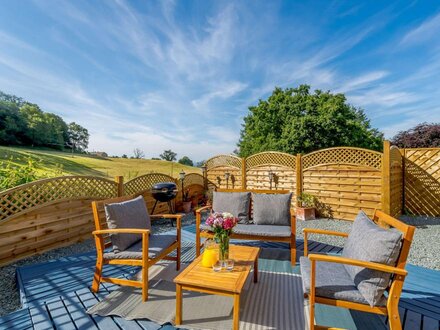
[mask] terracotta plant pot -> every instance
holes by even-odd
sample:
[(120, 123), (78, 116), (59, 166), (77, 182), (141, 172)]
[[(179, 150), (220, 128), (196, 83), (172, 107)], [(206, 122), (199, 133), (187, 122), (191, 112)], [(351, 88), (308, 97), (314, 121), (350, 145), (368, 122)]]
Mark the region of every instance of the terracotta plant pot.
[(315, 218), (315, 208), (309, 208), (297, 207), (296, 210), (296, 215), (297, 219), (302, 220), (314, 220)]
[(192, 202), (190, 201), (186, 201), (188, 202), (183, 202), (183, 209), (184, 213), (188, 213), (191, 212)]

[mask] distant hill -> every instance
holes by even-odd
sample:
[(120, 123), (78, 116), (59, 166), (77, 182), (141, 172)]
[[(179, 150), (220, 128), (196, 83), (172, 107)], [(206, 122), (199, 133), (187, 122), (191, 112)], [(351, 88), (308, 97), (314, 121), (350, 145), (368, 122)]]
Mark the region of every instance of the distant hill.
[(88, 175), (104, 177), (112, 179), (116, 176), (122, 175), (126, 181), (137, 176), (153, 172), (166, 174), (178, 178), (181, 169), (186, 173), (201, 173), (201, 169), (172, 162), (160, 160), (135, 159), (113, 158), (108, 158), (79, 154), (72, 155), (71, 153), (48, 150), (43, 150), (30, 148), (10, 147), (0, 147), (0, 161), (11, 159), (16, 165), (23, 165), (27, 163), (29, 158), (36, 162), (39, 176), (46, 176), (50, 177), (64, 175)]

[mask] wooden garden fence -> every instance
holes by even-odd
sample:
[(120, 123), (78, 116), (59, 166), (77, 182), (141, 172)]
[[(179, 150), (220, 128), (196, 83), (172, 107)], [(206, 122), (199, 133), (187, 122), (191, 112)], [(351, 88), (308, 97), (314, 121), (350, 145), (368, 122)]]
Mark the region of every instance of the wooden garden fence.
[[(124, 183), (123, 177), (116, 177), (114, 181), (103, 178), (88, 176), (69, 176), (40, 180), (4, 191), (0, 193), (0, 266), (28, 256), (34, 255), (55, 248), (81, 241), (87, 238), (92, 238), (91, 233), (94, 229), (91, 207), (91, 201), (126, 195), (142, 194), (146, 200), (148, 209), (152, 210), (155, 201), (151, 194), (151, 189), (154, 184), (160, 182), (176, 182), (179, 192), (177, 200), (181, 200), (181, 182), (168, 175), (159, 173), (153, 173), (137, 177)], [(183, 181), (183, 187), (190, 190), (190, 196), (197, 196), (204, 191), (204, 177), (199, 174), (188, 174)], [(166, 203), (158, 203), (154, 213), (166, 213), (168, 209)]]
[[(155, 183), (167, 181), (176, 182), (179, 192), (177, 200), (181, 201), (182, 187), (197, 199), (206, 192), (218, 188), (287, 189), (293, 193), (293, 206), (296, 206), (296, 198), (302, 191), (313, 195), (318, 199), (317, 208), (321, 216), (352, 220), (361, 208), (371, 215), (377, 208), (398, 217), (402, 212), (419, 215), (440, 216), (440, 148), (428, 149), (398, 149), (385, 140), (383, 153), (365, 149), (344, 147), (319, 150), (305, 155), (293, 155), (277, 152), (263, 152), (244, 158), (228, 155), (218, 155), (207, 160), (204, 174), (187, 174), (182, 182), (165, 174), (155, 173), (144, 175), (125, 182), (121, 176), (113, 180), (88, 176), (69, 176), (41, 180), (0, 192), (0, 266), (16, 260), (91, 237), (93, 223), (90, 204), (92, 200), (126, 195), (141, 194), (145, 197), (149, 210), (153, 208), (154, 200), (149, 192)], [(167, 212), (167, 205), (162, 203), (157, 206), (155, 213)]]
[(207, 180), (220, 188), (261, 189), (287, 189), (293, 193), (293, 207), (296, 207), (296, 197), (303, 192), (314, 195), (317, 199), (317, 208), (321, 216), (349, 220), (353, 220), (360, 208), (371, 216), (376, 208), (394, 216), (406, 213), (417, 215), (440, 216), (440, 148), (416, 149), (400, 149), (390, 145), (390, 141), (384, 141), (383, 153), (366, 149), (347, 147), (339, 147), (320, 150), (304, 155), (293, 155), (277, 152), (263, 152), (245, 158), (229, 155), (218, 155), (207, 160)]

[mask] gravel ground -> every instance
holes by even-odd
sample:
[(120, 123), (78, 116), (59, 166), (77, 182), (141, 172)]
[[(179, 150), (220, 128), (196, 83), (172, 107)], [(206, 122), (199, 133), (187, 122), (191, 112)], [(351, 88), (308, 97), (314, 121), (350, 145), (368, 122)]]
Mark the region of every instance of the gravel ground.
[[(55, 249), (37, 256), (30, 257), (4, 267), (0, 267), (0, 317), (21, 308), (16, 283), (15, 272), (17, 267), (46, 262), (74, 254), (89, 252), (95, 249), (93, 240), (88, 240), (63, 248)], [(440, 270), (440, 218), (402, 216), (401, 219), (406, 222), (417, 227), (408, 262), (412, 264), (438, 270)], [(316, 228), (347, 232), (350, 230), (351, 222), (338, 220), (319, 219), (308, 221), (297, 221), (297, 238), (303, 239), (302, 228)], [(312, 235), (309, 239), (329, 244), (339, 246), (343, 246), (344, 242), (344, 238), (335, 237), (323, 235)], [(170, 221), (164, 220), (154, 221), (153, 232), (160, 232), (168, 230), (172, 227)], [(188, 225), (196, 222), (193, 215), (188, 215), (183, 218), (182, 225)]]

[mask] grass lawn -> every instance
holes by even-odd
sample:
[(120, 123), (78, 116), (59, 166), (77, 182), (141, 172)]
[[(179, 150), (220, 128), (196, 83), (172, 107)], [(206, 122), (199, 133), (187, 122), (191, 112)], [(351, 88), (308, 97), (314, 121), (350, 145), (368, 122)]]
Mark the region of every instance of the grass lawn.
[(167, 174), (178, 178), (178, 173), (182, 170), (186, 173), (201, 173), (201, 169), (194, 167), (182, 165), (178, 163), (159, 160), (135, 159), (109, 158), (103, 158), (79, 154), (73, 154), (65, 152), (27, 148), (5, 147), (0, 147), (0, 161), (11, 159), (15, 164), (20, 165), (26, 164), (29, 158), (35, 161), (39, 176), (49, 177), (65, 175), (88, 175), (112, 178), (119, 175), (124, 176), (124, 180), (127, 181), (137, 176), (154, 172)]

